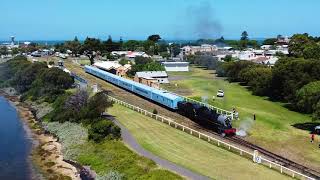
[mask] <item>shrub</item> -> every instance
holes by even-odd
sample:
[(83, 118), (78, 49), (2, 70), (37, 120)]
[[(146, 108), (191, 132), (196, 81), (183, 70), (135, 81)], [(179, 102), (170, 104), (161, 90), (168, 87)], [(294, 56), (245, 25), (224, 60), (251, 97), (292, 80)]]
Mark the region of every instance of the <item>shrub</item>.
[(92, 140), (95, 142), (100, 142), (106, 138), (108, 136), (112, 139), (119, 139), (121, 135), (121, 129), (115, 125), (114, 124), (113, 122), (106, 120), (96, 120), (98, 121), (90, 126), (88, 133), (88, 139)]
[(158, 112), (155, 108), (153, 111), (153, 114), (158, 114)]

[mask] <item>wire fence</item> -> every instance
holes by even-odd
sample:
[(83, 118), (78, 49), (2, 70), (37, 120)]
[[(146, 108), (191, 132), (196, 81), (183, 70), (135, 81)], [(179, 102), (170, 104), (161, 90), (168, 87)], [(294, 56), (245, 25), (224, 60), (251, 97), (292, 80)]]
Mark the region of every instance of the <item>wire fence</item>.
[(207, 141), (207, 142), (215, 145), (230, 151), (239, 155), (253, 160), (253, 162), (257, 163), (278, 171), (282, 174), (285, 174), (292, 177), (293, 178), (301, 179), (316, 180), (313, 178), (308, 176), (277, 163), (262, 157), (258, 155), (258, 156), (253, 152), (248, 151), (240, 148), (236, 146), (215, 138), (211, 136), (205, 134), (186, 126), (178, 123), (169, 118), (154, 114), (137, 106), (133, 105), (117, 99), (111, 96), (108, 96), (112, 101), (118, 104), (133, 110), (139, 113), (149, 117), (166, 124), (173, 128), (177, 129), (194, 136), (200, 139)]

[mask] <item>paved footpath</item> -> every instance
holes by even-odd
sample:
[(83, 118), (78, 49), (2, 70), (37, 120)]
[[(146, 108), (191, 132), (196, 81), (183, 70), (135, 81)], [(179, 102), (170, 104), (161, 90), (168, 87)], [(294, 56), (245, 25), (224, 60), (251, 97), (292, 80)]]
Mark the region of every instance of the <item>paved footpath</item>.
[(198, 174), (187, 169), (177, 165), (171, 162), (161, 158), (153, 154), (141, 147), (130, 133), (127, 128), (123, 126), (120, 122), (116, 120), (113, 116), (107, 115), (107, 118), (111, 120), (118, 126), (121, 128), (121, 134), (123, 141), (135, 151), (139, 154), (149, 159), (151, 159), (156, 162), (156, 163), (162, 167), (181, 175), (182, 176), (186, 177), (187, 179), (198, 180), (205, 180), (209, 179), (208, 177)]

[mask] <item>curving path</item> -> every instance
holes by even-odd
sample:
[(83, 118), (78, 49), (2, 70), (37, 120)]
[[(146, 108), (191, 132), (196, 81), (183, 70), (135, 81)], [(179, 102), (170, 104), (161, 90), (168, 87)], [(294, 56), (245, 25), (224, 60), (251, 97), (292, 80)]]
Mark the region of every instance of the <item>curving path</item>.
[(107, 118), (112, 121), (118, 126), (121, 128), (121, 135), (124, 142), (135, 151), (139, 154), (154, 161), (159, 165), (169, 170), (177, 173), (187, 178), (187, 179), (200, 180), (205, 180), (209, 179), (208, 177), (198, 174), (189, 170), (157, 156), (153, 154), (141, 147), (138, 143), (130, 133), (128, 129), (125, 127), (111, 115), (106, 115)]

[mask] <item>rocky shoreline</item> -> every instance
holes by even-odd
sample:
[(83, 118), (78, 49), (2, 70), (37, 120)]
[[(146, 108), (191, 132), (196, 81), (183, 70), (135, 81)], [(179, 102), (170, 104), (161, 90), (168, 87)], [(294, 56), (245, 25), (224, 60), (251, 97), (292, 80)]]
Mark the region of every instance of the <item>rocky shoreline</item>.
[[(77, 168), (72, 164), (68, 163), (64, 160), (63, 155), (61, 151), (61, 145), (58, 141), (57, 137), (44, 130), (40, 120), (36, 117), (36, 113), (34, 109), (30, 105), (26, 103), (20, 102), (19, 96), (15, 95), (14, 90), (8, 88), (8, 89), (0, 89), (0, 95), (6, 98), (17, 110), (18, 114), (23, 122), (27, 135), (32, 139), (33, 145), (32, 151), (30, 159), (31, 159), (32, 163), (36, 165), (41, 177), (35, 179), (41, 178), (50, 179), (68, 179), (77, 180), (81, 179), (80, 176), (81, 166), (78, 165)], [(31, 175), (36, 177), (40, 175), (38, 175)]]

